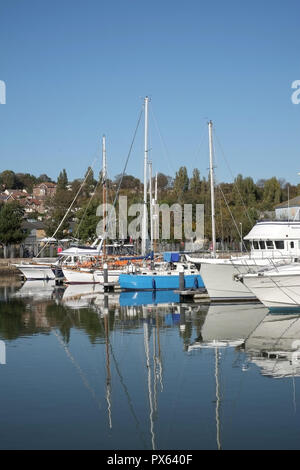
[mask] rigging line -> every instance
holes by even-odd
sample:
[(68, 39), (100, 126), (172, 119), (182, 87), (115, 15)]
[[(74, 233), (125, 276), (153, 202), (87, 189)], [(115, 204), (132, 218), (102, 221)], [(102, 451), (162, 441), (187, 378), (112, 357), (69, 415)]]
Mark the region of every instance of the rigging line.
[(96, 193), (96, 191), (100, 183), (103, 184), (102, 178), (101, 177), (101, 182), (99, 178), (99, 180), (96, 185), (94, 189), (94, 191), (85, 209), (84, 213), (76, 230), (74, 237), (76, 238), (79, 231), (82, 223), (86, 215), (88, 209), (92, 200), (94, 197)]
[[(133, 137), (129, 150), (125, 163), (124, 167), (118, 186), (115, 196), (114, 200), (113, 205), (108, 216), (107, 223), (107, 227), (111, 223), (111, 219), (113, 215), (113, 209), (116, 205), (117, 199), (121, 186), (126, 170), (130, 156), (132, 151), (133, 145), (134, 144), (137, 132), (142, 116), (144, 108), (144, 104), (140, 112), (137, 123), (134, 133)], [(107, 235), (104, 232), (103, 237)], [(103, 238), (102, 237), (102, 240), (103, 242)]]
[[(77, 198), (83, 187), (87, 179), (87, 178), (92, 170), (93, 165), (94, 166), (96, 159), (95, 159), (92, 165), (89, 169), (85, 177), (83, 182), (77, 192), (71, 204), (65, 214), (62, 220), (57, 228), (53, 234), (50, 238), (54, 238), (59, 229), (62, 225), (63, 223), (70, 211)], [(38, 257), (45, 248), (49, 245), (50, 241), (47, 241), (46, 243), (38, 253), (36, 257)]]
[(67, 356), (78, 371), (81, 378), (85, 386), (90, 392), (95, 402), (100, 410), (102, 409), (101, 405), (101, 401), (98, 401), (95, 391), (91, 386), (86, 377), (82, 369), (73, 356), (70, 352), (69, 348), (66, 345), (62, 339), (55, 330), (54, 328), (53, 330), (52, 330), (58, 341), (64, 350)]
[(160, 131), (157, 120), (156, 121), (155, 115), (153, 110), (153, 106), (151, 103), (150, 111), (153, 117), (154, 123), (156, 127), (159, 137), (161, 141), (162, 147), (165, 154), (166, 158), (169, 168), (174, 175), (174, 172), (175, 174), (173, 165), (171, 164), (171, 160), (169, 156), (169, 151), (168, 153), (167, 147)]
[(250, 223), (253, 225), (254, 221), (252, 217), (250, 216), (247, 208), (245, 204), (238, 186), (236, 182), (235, 184), (235, 179), (233, 174), (231, 170), (222, 147), (219, 140), (217, 135), (215, 131), (214, 132), (215, 136), (218, 144), (220, 148), (222, 155), (225, 161), (227, 167), (231, 175), (233, 182), (233, 183), (236, 187), (242, 203), (244, 207), (245, 211)]
[(128, 401), (129, 407), (133, 417), (136, 424), (136, 428), (137, 428), (140, 434), (140, 437), (144, 445), (145, 449), (147, 448), (147, 444), (146, 440), (144, 436), (144, 432), (142, 430), (137, 416), (134, 409), (133, 404), (126, 385), (125, 385), (123, 377), (120, 371), (119, 366), (115, 357), (113, 349), (109, 338), (108, 340), (110, 347), (111, 354), (115, 365), (116, 370), (120, 380), (120, 382), (123, 388)]
[(221, 400), (220, 394), (219, 373), (219, 349), (215, 347), (215, 370), (216, 390), (216, 414), (215, 418), (216, 422), (216, 435), (217, 445), (218, 451), (222, 449), (221, 445), (220, 432), (220, 398)]
[[(227, 208), (230, 214), (236, 229), (239, 236), (241, 236), (241, 232), (240, 232), (236, 222), (233, 216), (232, 211), (231, 211), (224, 194), (222, 190), (221, 186), (219, 183), (219, 188), (224, 200)], [(242, 241), (242, 244), (246, 252), (248, 251), (247, 249), (244, 241)]]
[[(153, 110), (153, 104), (150, 108), (151, 113), (153, 117), (154, 123), (156, 127), (159, 137), (161, 141), (162, 147), (164, 151), (167, 163), (168, 163), (169, 169), (174, 176), (176, 176), (176, 172), (172, 164), (171, 163), (171, 158), (169, 157), (169, 153), (167, 149), (167, 147), (161, 133), (156, 119)], [(181, 192), (177, 191), (173, 186), (173, 189), (175, 192), (178, 198), (182, 197), (183, 193), (183, 189)]]

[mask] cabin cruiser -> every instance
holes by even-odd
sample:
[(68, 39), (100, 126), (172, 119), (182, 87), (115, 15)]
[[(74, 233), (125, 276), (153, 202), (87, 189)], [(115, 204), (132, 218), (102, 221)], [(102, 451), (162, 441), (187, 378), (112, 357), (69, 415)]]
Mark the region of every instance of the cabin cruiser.
[(96, 257), (99, 253), (96, 247), (82, 247), (74, 246), (58, 253), (58, 258), (34, 258), (31, 263), (27, 263), (13, 264), (22, 274), (25, 279), (30, 280), (53, 280), (59, 277), (63, 278), (63, 273), (62, 266), (75, 266), (79, 261), (83, 262), (84, 261), (92, 256)]
[(280, 264), (287, 264), (296, 261), (300, 258), (300, 222), (280, 221), (260, 221), (255, 225), (244, 239), (250, 242), (250, 253), (239, 257), (221, 258), (197, 258), (186, 255), (187, 260), (196, 264), (199, 268), (206, 289), (211, 300), (234, 299), (238, 299), (251, 300), (256, 298), (256, 294), (250, 290), (246, 282), (242, 283), (238, 281), (238, 276), (250, 272), (255, 273), (264, 268), (273, 268)]
[(286, 308), (291, 309), (300, 309), (300, 262), (295, 262), (287, 265), (276, 266), (271, 269), (267, 269), (261, 270), (255, 273), (249, 273), (239, 276), (239, 280), (267, 307), (272, 310), (281, 310)]

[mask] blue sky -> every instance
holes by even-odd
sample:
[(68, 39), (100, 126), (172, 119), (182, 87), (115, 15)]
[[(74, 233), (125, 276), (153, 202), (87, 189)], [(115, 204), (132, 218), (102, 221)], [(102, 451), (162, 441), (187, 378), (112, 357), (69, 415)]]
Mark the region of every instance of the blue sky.
[[(150, 95), (150, 141), (153, 170), (163, 172), (172, 176), (181, 165), (186, 165), (190, 174), (195, 166), (207, 178), (208, 158), (207, 120), (212, 119), (215, 128), (216, 176), (217, 181), (231, 181), (238, 173), (258, 179), (275, 176), (296, 183), (300, 181), (300, 106), (291, 103), (292, 82), (300, 78), (299, 56), (300, 52), (299, 18), (300, 4), (295, 0), (234, 1), (172, 0), (109, 0), (0, 0), (0, 80), (5, 80), (7, 93), (6, 104), (0, 106), (0, 171), (11, 169), (16, 172), (45, 173), (56, 179), (62, 168), (66, 168), (70, 180), (83, 177), (87, 167), (96, 160), (95, 173), (101, 169), (101, 136), (106, 133), (109, 176), (113, 177), (122, 171), (144, 97)], [(143, 173), (143, 127), (140, 127), (127, 171), (142, 179)]]

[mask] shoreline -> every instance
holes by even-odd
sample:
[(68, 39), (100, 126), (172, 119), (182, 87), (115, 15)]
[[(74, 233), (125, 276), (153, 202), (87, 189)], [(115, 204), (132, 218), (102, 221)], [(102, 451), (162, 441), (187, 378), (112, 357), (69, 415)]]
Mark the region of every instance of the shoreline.
[(6, 277), (17, 277), (19, 274), (21, 277), (21, 272), (12, 264), (28, 263), (32, 263), (32, 258), (3, 258), (1, 259), (0, 260), (0, 276), (1, 278)]

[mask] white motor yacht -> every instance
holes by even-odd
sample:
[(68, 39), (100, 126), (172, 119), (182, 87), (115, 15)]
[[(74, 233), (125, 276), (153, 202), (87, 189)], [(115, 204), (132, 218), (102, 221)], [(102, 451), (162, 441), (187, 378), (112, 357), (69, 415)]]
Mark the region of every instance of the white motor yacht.
[(264, 268), (269, 268), (286, 263), (290, 263), (300, 258), (300, 222), (276, 221), (262, 221), (255, 225), (244, 239), (250, 242), (250, 253), (242, 256), (226, 258), (197, 258), (186, 255), (186, 258), (200, 267), (200, 273), (211, 300), (240, 299), (256, 299), (256, 294), (250, 289), (246, 283), (237, 282), (237, 276), (251, 272), (256, 272)]

